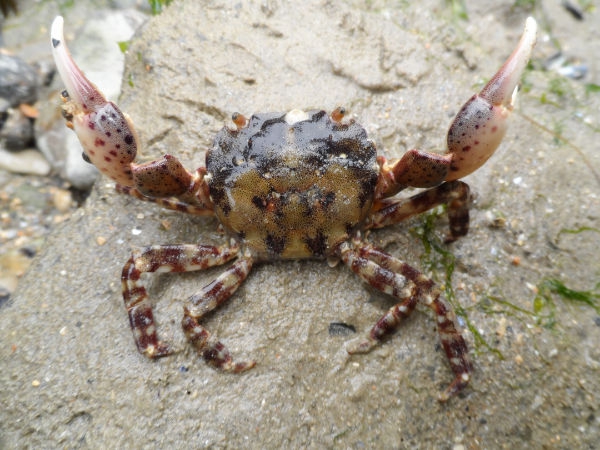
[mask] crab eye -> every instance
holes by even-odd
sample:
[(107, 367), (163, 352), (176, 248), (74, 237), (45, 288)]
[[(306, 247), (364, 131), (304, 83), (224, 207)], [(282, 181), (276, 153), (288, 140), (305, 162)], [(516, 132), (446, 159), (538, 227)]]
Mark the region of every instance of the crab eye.
[(82, 152), (81, 157), (82, 155), (82, 159), (86, 162), (90, 164), (93, 164), (86, 153), (84, 152)]
[(330, 116), (333, 121), (338, 123), (342, 120), (346, 113), (346, 111), (345, 107), (339, 106), (341, 107), (338, 107), (332, 112)]
[(238, 130), (243, 127), (247, 124), (248, 120), (245, 116), (240, 113), (236, 112), (234, 112), (231, 117), (232, 120), (236, 126)]
[(69, 98), (69, 95), (67, 90), (66, 89), (61, 92), (61, 97), (66, 100), (70, 99)]

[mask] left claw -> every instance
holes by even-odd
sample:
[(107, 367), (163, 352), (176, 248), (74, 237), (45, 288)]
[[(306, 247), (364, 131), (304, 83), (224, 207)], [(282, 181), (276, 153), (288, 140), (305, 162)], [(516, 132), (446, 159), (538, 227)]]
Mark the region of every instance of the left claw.
[(137, 164), (134, 162), (139, 148), (139, 142), (134, 125), (127, 115), (121, 111), (115, 103), (107, 101), (99, 89), (86, 77), (73, 60), (67, 48), (63, 33), (63, 19), (58, 15), (51, 26), (51, 38), (52, 50), (58, 71), (67, 88), (62, 95), (64, 101), (63, 114), (67, 122), (67, 126), (74, 130), (84, 150), (83, 158), (94, 165), (105, 175), (117, 182), (119, 192), (130, 195), (142, 200), (154, 202), (166, 208), (198, 215), (212, 215), (213, 208), (209, 193), (205, 169), (201, 168), (192, 173), (186, 170), (178, 159), (170, 155), (166, 155), (156, 160)]
[(75, 131), (84, 149), (85, 157), (103, 173), (122, 185), (133, 186), (131, 164), (136, 157), (138, 142), (134, 127), (129, 118), (112, 102), (107, 101), (98, 88), (88, 80), (74, 62), (66, 45), (63, 33), (63, 18), (59, 16), (54, 21), (51, 28), (51, 39), (53, 55), (60, 75), (67, 88), (63, 93), (63, 114), (67, 120), (67, 125)]
[(440, 184), (445, 181), (457, 180), (473, 172), (483, 165), (496, 150), (503, 138), (507, 127), (507, 119), (512, 110), (518, 82), (530, 58), (536, 39), (536, 21), (530, 17), (526, 22), (523, 34), (514, 51), (480, 93), (473, 96), (465, 103), (452, 122), (447, 135), (447, 152), (442, 155), (413, 149), (405, 153), (401, 159), (389, 164), (381, 156), (379, 160), (381, 174), (378, 182), (376, 195), (378, 199), (391, 196), (407, 187), (429, 188)]

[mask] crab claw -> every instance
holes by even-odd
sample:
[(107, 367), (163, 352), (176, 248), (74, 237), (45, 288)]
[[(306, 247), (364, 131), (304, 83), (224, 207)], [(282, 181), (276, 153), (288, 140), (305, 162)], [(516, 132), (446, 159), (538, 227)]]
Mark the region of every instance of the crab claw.
[(135, 158), (137, 150), (137, 136), (133, 125), (128, 117), (112, 102), (107, 101), (104, 96), (93, 83), (88, 80), (73, 60), (67, 47), (63, 33), (63, 19), (60, 15), (52, 22), (51, 35), (52, 52), (59, 73), (66, 87), (63, 97), (63, 114), (67, 121), (67, 126), (74, 129), (84, 149), (85, 158), (94, 165), (103, 173), (122, 185), (133, 186), (133, 181), (131, 163)]
[(514, 51), (479, 94), (473, 96), (461, 109), (450, 126), (447, 138), (448, 153), (452, 158), (446, 181), (456, 180), (470, 174), (484, 164), (500, 144), (507, 128), (506, 120), (512, 110), (519, 80), (530, 58), (531, 53), (536, 41), (537, 24), (533, 18), (529, 17), (526, 21), (523, 34)]

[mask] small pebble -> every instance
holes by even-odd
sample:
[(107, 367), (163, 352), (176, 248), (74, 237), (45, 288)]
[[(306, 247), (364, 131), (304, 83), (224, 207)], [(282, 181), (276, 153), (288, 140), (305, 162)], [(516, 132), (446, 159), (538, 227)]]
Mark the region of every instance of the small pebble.
[(356, 328), (352, 325), (341, 322), (333, 322), (329, 324), (328, 332), (330, 336), (347, 336), (356, 332)]
[(6, 301), (10, 298), (10, 294), (16, 289), (18, 282), (18, 278), (16, 275), (8, 273), (10, 274), (4, 274), (0, 276), (0, 305)]
[(52, 190), (52, 195), (53, 205), (62, 213), (69, 211), (73, 205), (72, 204), (72, 195), (68, 190), (56, 188)]
[(38, 84), (38, 77), (36, 71), (20, 57), (4, 53), (0, 53), (0, 97), (4, 98), (9, 102), (11, 106), (15, 107), (22, 103), (34, 104), (37, 100)]
[(3, 120), (0, 127), (0, 140), (6, 149), (15, 150), (20, 150), (34, 145), (34, 131), (32, 119), (25, 114), (21, 108), (10, 108), (3, 112)]
[(0, 168), (8, 171), (14, 173), (37, 175), (44, 176), (50, 174), (50, 165), (40, 152), (31, 149), (13, 153), (2, 148), (0, 148)]
[(2, 270), (2, 272), (6, 272), (16, 274), (16, 276), (22, 276), (27, 269), (31, 263), (31, 259), (21, 252), (16, 250), (12, 250), (0, 255), (0, 267)]

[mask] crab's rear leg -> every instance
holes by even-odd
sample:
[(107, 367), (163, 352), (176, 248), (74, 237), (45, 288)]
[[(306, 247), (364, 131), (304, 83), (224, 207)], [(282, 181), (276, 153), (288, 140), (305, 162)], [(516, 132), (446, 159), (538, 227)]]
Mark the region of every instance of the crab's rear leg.
[(498, 147), (504, 136), (508, 125), (507, 120), (512, 110), (516, 91), (516, 87), (529, 60), (535, 43), (537, 26), (535, 20), (530, 17), (526, 22), (522, 36), (513, 52), (480, 93), (472, 96), (459, 111), (452, 123), (447, 134), (447, 152), (443, 155), (417, 150), (410, 150), (398, 160), (388, 164), (382, 156), (379, 160), (381, 171), (376, 192), (376, 198), (390, 197), (406, 187), (433, 187), (444, 181), (457, 180), (475, 171), (485, 163)]
[(149, 357), (154, 358), (167, 355), (172, 352), (170, 346), (159, 341), (154, 320), (152, 308), (146, 289), (140, 280), (142, 273), (157, 272), (184, 272), (200, 270), (226, 263), (237, 256), (239, 249), (235, 246), (223, 246), (219, 247), (202, 245), (163, 245), (134, 249), (130, 258), (123, 268), (121, 280), (124, 300), (136, 344), (139, 351)]
[(216, 308), (230, 298), (247, 277), (252, 267), (253, 261), (250, 256), (239, 257), (239, 259), (217, 278), (207, 285), (198, 293), (190, 298), (184, 308), (184, 316), (182, 322), (183, 329), (188, 339), (207, 363), (215, 367), (228, 372), (241, 372), (254, 367), (255, 361), (239, 362), (234, 362), (227, 348), (219, 341), (212, 337), (209, 331), (200, 324), (200, 319), (205, 315)]
[(444, 401), (464, 389), (469, 382), (472, 368), (468, 355), (468, 349), (465, 341), (455, 325), (455, 316), (451, 307), (440, 296), (440, 292), (431, 280), (407, 264), (368, 244), (355, 241), (353, 249), (350, 244), (341, 245), (340, 254), (341, 259), (348, 267), (366, 282), (375, 288), (400, 300), (385, 313), (372, 328), (367, 336), (350, 342), (347, 348), (349, 353), (364, 353), (370, 350), (385, 337), (395, 332), (403, 320), (411, 314), (418, 303), (425, 305), (435, 312), (439, 336), (455, 378), (445, 391), (439, 395), (439, 400)]
[(98, 88), (86, 77), (73, 60), (66, 45), (63, 33), (63, 19), (59, 16), (54, 20), (51, 30), (52, 53), (59, 73), (66, 86), (63, 96), (63, 114), (67, 122), (67, 126), (73, 129), (81, 142), (84, 152), (84, 159), (93, 164), (105, 175), (114, 180), (122, 187), (121, 191), (149, 201), (154, 201), (172, 209), (182, 209), (181, 204), (189, 205), (189, 212), (200, 214), (204, 211), (212, 212), (212, 203), (209, 198), (207, 185), (204, 179), (205, 171), (188, 172), (176, 158), (170, 155), (166, 155), (156, 161), (140, 164), (134, 162), (139, 146), (139, 141), (134, 125), (128, 116), (120, 110), (116, 104), (107, 100)]

